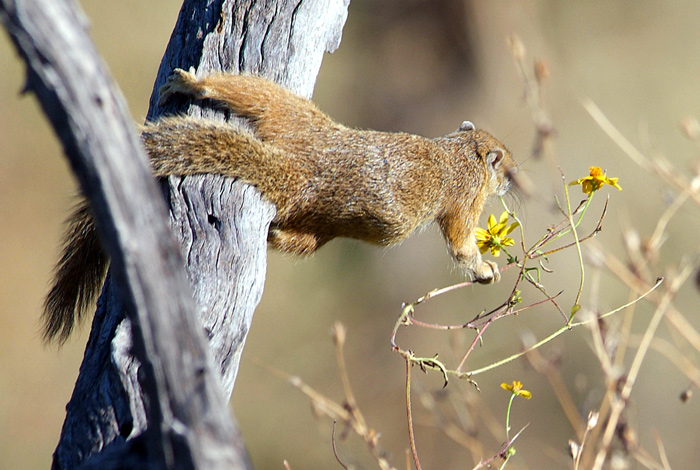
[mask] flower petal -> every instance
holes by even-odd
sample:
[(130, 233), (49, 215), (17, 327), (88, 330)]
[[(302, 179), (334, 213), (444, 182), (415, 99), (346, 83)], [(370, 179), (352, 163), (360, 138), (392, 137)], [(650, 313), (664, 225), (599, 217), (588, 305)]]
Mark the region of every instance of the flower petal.
[(610, 178), (606, 177), (605, 180), (606, 183), (618, 189), (618, 190), (622, 190), (622, 189), (618, 184), (617, 182), (619, 178)]
[(593, 186), (593, 184), (590, 178), (584, 178), (582, 182), (582, 192), (586, 194), (589, 194), (594, 191)]
[(490, 214), (488, 220), (488, 231), (492, 233), (493, 233), (492, 229), (497, 225), (495, 217), (493, 214)]
[(515, 221), (517, 222), (515, 222), (506, 228), (502, 231), (502, 235), (506, 235), (510, 234), (513, 230), (519, 226), (519, 222)]
[(475, 228), (475, 235), (477, 242), (482, 241), (487, 241), (491, 239), (491, 234), (487, 231), (480, 227)]

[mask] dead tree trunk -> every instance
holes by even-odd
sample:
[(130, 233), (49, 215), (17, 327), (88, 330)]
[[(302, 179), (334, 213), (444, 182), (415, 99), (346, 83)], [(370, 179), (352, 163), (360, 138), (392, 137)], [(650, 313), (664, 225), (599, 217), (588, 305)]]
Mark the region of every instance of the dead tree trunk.
[[(183, 468), (249, 468), (244, 446), (226, 415), (225, 399), (232, 391), (245, 338), (263, 287), (267, 228), (275, 210), (251, 187), (218, 176), (172, 177), (161, 186), (170, 207), (171, 225), (178, 239), (197, 308), (193, 308), (187, 289), (181, 288), (178, 268), (181, 258), (158, 223), (159, 197), (149, 193), (145, 158), (133, 134), (103, 125), (111, 119), (128, 130), (126, 107), (108, 88), (111, 84), (90, 43), (65, 43), (63, 53), (55, 47), (55, 35), (87, 42), (83, 21), (68, 0), (0, 0), (2, 19), (21, 52), (36, 45), (49, 47), (33, 55), (23, 52), (29, 67), (28, 87), (36, 93), (60, 136), (92, 206), (106, 246), (113, 261), (93, 323), (83, 362), (54, 459), (53, 468), (73, 468), (99, 452), (87, 465), (104, 468), (112, 462), (133, 467), (150, 465)], [(156, 79), (148, 119), (153, 119), (165, 112), (156, 105), (157, 90), (174, 67), (196, 67), (200, 75), (221, 70), (264, 75), (307, 97), (311, 94), (323, 53), (338, 46), (349, 0), (185, 1)], [(194, 309), (198, 312), (212, 354), (198, 350), (198, 326), (189, 320)], [(112, 133), (104, 159), (89, 160), (101, 152), (90, 145)], [(225, 116), (190, 105), (186, 112), (221, 119)], [(225, 393), (211, 388), (210, 376), (221, 380)], [(75, 64), (65, 51), (87, 51)], [(78, 108), (79, 122), (65, 106), (72, 104)], [(95, 74), (83, 71), (97, 63)], [(233, 454), (225, 445), (236, 444)], [(129, 156), (138, 164), (129, 167)]]

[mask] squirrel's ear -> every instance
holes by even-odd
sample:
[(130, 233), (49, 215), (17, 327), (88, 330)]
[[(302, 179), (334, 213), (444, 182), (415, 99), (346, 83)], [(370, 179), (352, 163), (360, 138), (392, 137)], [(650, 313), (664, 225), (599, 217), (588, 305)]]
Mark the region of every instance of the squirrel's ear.
[(497, 147), (489, 151), (486, 159), (488, 164), (495, 169), (497, 169), (501, 163), (505, 156), (505, 153), (503, 149)]
[(459, 131), (471, 131), (475, 130), (475, 128), (474, 124), (470, 121), (463, 121), (458, 130)]

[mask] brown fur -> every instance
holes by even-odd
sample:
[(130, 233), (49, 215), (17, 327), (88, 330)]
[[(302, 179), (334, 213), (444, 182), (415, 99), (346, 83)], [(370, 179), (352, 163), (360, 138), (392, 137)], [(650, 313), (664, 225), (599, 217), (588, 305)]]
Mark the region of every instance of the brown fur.
[[(156, 176), (204, 174), (218, 174), (241, 179), (255, 186), (278, 209), (268, 236), (269, 244), (280, 250), (300, 255), (309, 255), (335, 237), (349, 237), (381, 245), (392, 245), (400, 242), (421, 226), (437, 220), (453, 257), (476, 281), (489, 283), (499, 279), (498, 269), (494, 262), (482, 260), (475, 242), (474, 230), (486, 198), (506, 192), (516, 167), (509, 152), (495, 138), (465, 122), (459, 130), (447, 136), (431, 139), (409, 134), (350, 129), (335, 122), (308, 101), (267, 80), (253, 76), (220, 74), (198, 79), (191, 73), (177, 69), (161, 91), (161, 101), (177, 93), (200, 99), (209, 99), (251, 120), (254, 133), (235, 126), (210, 120), (186, 117), (167, 117), (144, 126), (142, 136)], [(108, 260), (101, 250), (94, 225), (84, 202), (72, 216), (62, 258), (57, 267), (55, 283), (48, 296), (44, 315), (46, 339), (65, 340), (102, 283)]]

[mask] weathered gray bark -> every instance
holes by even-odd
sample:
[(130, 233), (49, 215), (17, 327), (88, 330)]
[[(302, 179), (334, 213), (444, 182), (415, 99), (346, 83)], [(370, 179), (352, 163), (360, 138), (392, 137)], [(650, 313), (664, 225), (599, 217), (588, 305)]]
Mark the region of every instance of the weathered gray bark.
[[(153, 194), (143, 155), (133, 168), (119, 160), (141, 153), (130, 126), (123, 100), (106, 90), (109, 83), (103, 67), (84, 71), (95, 61), (79, 54), (98, 56), (91, 45), (69, 41), (85, 40), (84, 23), (66, 1), (0, 0), (6, 23), (20, 50), (37, 42), (52, 44), (56, 58), (41, 51), (32, 56), (25, 52), (30, 69), (28, 84), (37, 94), (64, 143), (86, 195), (93, 201), (94, 212), (113, 262), (98, 308), (54, 461), (54, 468), (72, 468), (108, 446), (112, 450), (87, 463), (95, 468), (120, 466), (143, 466), (147, 460), (138, 458), (139, 451), (161, 449), (147, 461), (207, 468), (249, 468), (243, 445), (226, 413), (224, 396), (230, 396), (252, 313), (261, 295), (265, 269), (265, 244), (267, 227), (275, 211), (250, 187), (216, 176), (169, 178), (163, 189), (171, 209), (171, 224), (179, 240), (199, 312), (214, 359), (197, 349), (201, 328), (191, 321), (193, 308), (189, 291), (181, 286), (181, 258), (157, 215), (163, 200)], [(349, 0), (209, 1), (185, 1), (153, 89), (157, 90), (174, 67), (196, 67), (199, 75), (218, 70), (262, 74), (307, 97), (311, 94), (323, 53), (338, 46)], [(104, 159), (88, 159), (96, 150), (90, 145), (104, 135), (114, 137)], [(61, 107), (87, 99), (85, 121), (78, 122)], [(124, 309), (139, 315), (141, 334), (131, 335), (131, 321), (124, 319)], [(223, 119), (213, 111), (190, 105), (188, 112)], [(160, 115), (155, 92), (151, 99), (150, 120)], [(26, 31), (12, 30), (11, 22), (32, 24)], [(220, 378), (226, 391), (211, 387), (210, 377)], [(56, 43), (54, 35), (65, 32), (68, 43)], [(113, 120), (122, 128), (100, 128)], [(141, 365), (134, 355), (151, 359)], [(79, 61), (56, 65), (63, 58)], [(59, 86), (71, 88), (64, 96)], [(96, 125), (95, 136), (86, 131)], [(155, 321), (144, 314), (156, 314)]]
[[(188, 289), (181, 255), (165, 220), (165, 207), (149, 171), (147, 159), (131, 121), (123, 98), (116, 89), (86, 32), (84, 19), (69, 0), (55, 0), (51, 2), (4, 0), (1, 4), (2, 20), (27, 63), (27, 89), (35, 93), (62, 142), (85, 193), (93, 201), (94, 214), (102, 235), (105, 247), (112, 258), (115, 276), (122, 291), (119, 299), (139, 330), (133, 336), (133, 353), (142, 363), (141, 385), (148, 404), (144, 408), (149, 425), (144, 435), (142, 464), (158, 468), (228, 468), (235, 465), (237, 457), (231, 444), (235, 437), (234, 426), (228, 416), (214, 411), (226, 409), (226, 402), (213, 361), (200, 325), (193, 316), (194, 302)], [(178, 351), (171, 346), (173, 342), (183, 348)], [(87, 433), (95, 431), (88, 426)]]
[[(147, 119), (153, 120), (165, 112), (183, 112), (175, 103), (160, 109), (157, 104), (158, 90), (176, 67), (187, 69), (195, 67), (199, 77), (217, 71), (262, 75), (281, 84), (300, 95), (310, 98), (324, 53), (339, 46), (349, 0), (227, 0), (221, 1), (189, 0), (184, 3), (156, 78)], [(266, 202), (255, 199), (253, 192), (234, 185), (233, 181), (216, 176), (179, 178), (171, 177), (166, 189), (171, 207), (171, 220), (186, 257), (186, 265), (202, 321), (210, 337), (210, 344), (217, 363), (221, 364), (222, 380), (228, 397), (232, 392), (245, 339), (253, 314), (262, 294), (266, 263), (266, 240), (267, 226), (274, 215)], [(225, 119), (225, 114), (211, 109), (202, 109), (196, 101), (186, 110), (190, 114)], [(189, 207), (199, 200), (199, 207)]]

